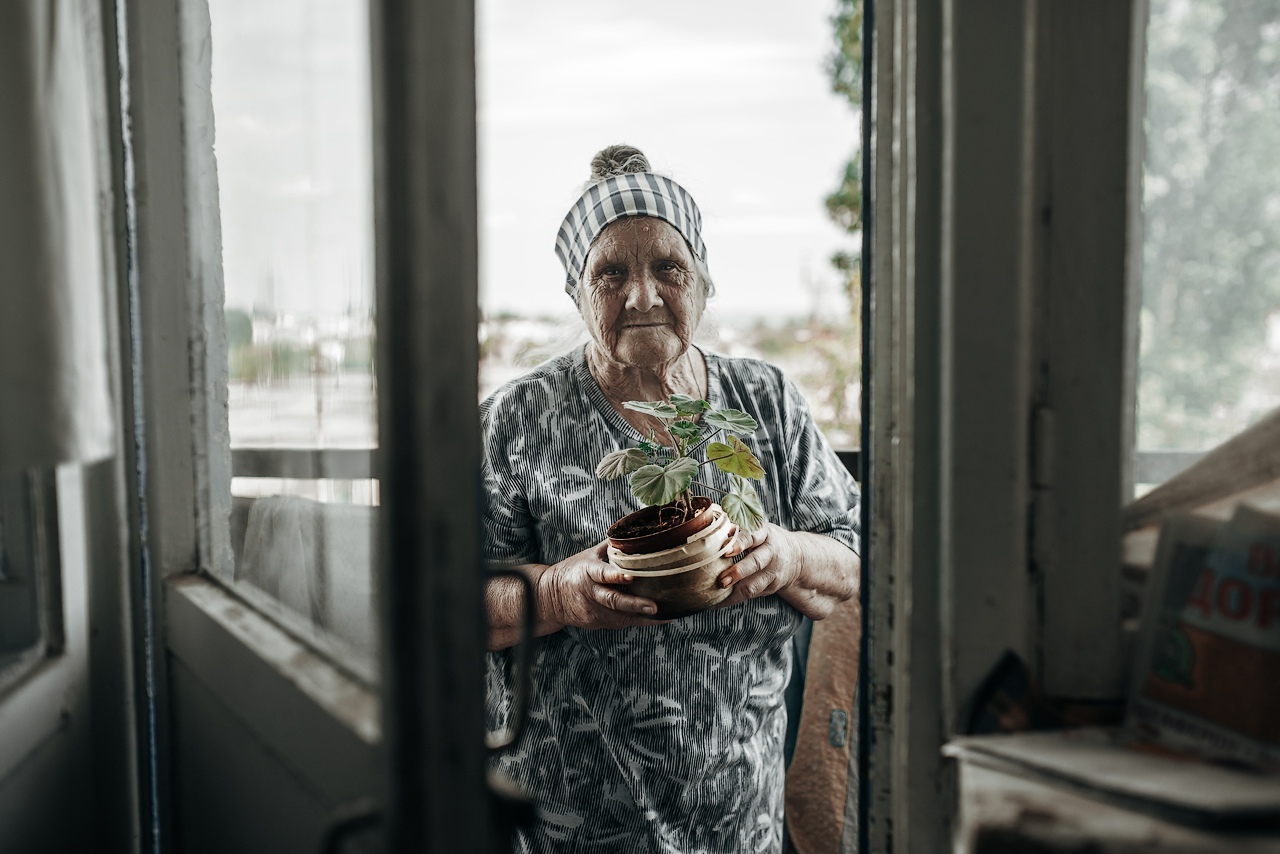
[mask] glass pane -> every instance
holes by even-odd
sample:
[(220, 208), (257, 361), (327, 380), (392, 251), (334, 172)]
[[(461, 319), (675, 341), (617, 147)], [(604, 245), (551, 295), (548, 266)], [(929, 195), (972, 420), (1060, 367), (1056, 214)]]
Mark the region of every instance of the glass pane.
[(1221, 0), (1151, 0), (1146, 73), (1146, 148), (1144, 182), (1144, 246), (1138, 415), (1139, 481), (1162, 479), (1194, 459), (1193, 455), (1153, 457), (1151, 452), (1203, 452), (1233, 436), (1280, 403), (1280, 108), (1280, 5)]
[(364, 0), (210, 0), (213, 52), (212, 86), (222, 230), (229, 368), (229, 415), (233, 462), (233, 547), (236, 554), (235, 579), (245, 593), (362, 673), (373, 674), (372, 531), (378, 492), (372, 477), (372, 450), (376, 445), (372, 248), (372, 169), (367, 4)]
[(56, 547), (57, 533), (52, 474), (25, 473), (0, 477), (0, 691), (13, 683), (45, 657), (61, 648), (60, 603), (54, 601), (58, 568)]
[[(833, 67), (833, 15), (857, 4), (815, 0), (784, 4), (685, 3), (666, 0), (635, 6), (612, 6), (563, 0), (533, 4), (509, 0), (478, 2), (481, 221), (482, 397), (537, 363), (586, 341), (584, 327), (563, 288), (565, 274), (553, 252), (556, 230), (587, 179), (592, 154), (612, 143), (630, 143), (645, 152), (654, 170), (670, 176), (690, 191), (702, 210), (710, 273), (717, 287), (695, 342), (720, 354), (762, 358), (782, 368), (800, 386), (834, 447), (851, 450), (859, 444), (860, 374), (857, 183), (859, 112), (848, 96), (833, 91), (833, 72), (847, 93), (860, 97), (860, 60)], [(644, 68), (634, 82), (625, 83), (609, 68)], [(850, 160), (856, 169), (844, 183)]]

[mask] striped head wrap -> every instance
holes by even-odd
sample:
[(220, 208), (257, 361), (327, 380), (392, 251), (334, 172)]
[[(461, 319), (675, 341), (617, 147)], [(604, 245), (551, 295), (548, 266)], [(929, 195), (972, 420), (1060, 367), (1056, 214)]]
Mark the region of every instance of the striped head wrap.
[(566, 216), (557, 234), (555, 251), (566, 271), (566, 292), (572, 296), (577, 289), (591, 245), (605, 227), (616, 220), (629, 216), (652, 216), (668, 222), (680, 232), (697, 258), (706, 264), (706, 248), (701, 237), (701, 214), (692, 196), (681, 186), (669, 178), (649, 172), (613, 175), (587, 188)]

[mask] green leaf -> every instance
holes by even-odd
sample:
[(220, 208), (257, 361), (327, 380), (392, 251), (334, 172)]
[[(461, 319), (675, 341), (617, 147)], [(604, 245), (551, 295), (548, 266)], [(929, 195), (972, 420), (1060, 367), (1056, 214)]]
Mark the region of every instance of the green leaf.
[(688, 488), (698, 470), (698, 465), (692, 458), (682, 457), (664, 466), (660, 466), (652, 464), (643, 466), (631, 475), (630, 483), (633, 494), (643, 503), (648, 506), (667, 504)]
[(649, 455), (639, 448), (629, 448), (612, 452), (604, 457), (597, 466), (595, 472), (596, 477), (603, 480), (611, 480), (632, 473), (649, 463)]
[(719, 503), (733, 523), (752, 532), (762, 526), (765, 520), (763, 507), (757, 494), (749, 482), (735, 478), (733, 490), (720, 498)]
[(749, 434), (755, 431), (758, 426), (756, 420), (746, 413), (735, 409), (726, 409), (709, 411), (704, 420), (707, 425), (733, 433)]
[(702, 434), (702, 430), (696, 423), (689, 421), (677, 421), (668, 429), (672, 436), (687, 441), (693, 441), (701, 438)]
[(756, 480), (763, 479), (764, 471), (760, 462), (745, 444), (735, 436), (729, 435), (728, 443), (712, 442), (707, 448), (707, 459), (727, 473), (741, 477)]
[(638, 449), (642, 451), (651, 457), (663, 452), (668, 452), (670, 449), (650, 439), (641, 439), (638, 445)]
[(685, 416), (695, 416), (704, 412), (710, 409), (710, 405), (707, 401), (690, 397), (685, 395), (673, 394), (670, 398), (670, 402), (676, 409), (679, 414)]
[(674, 406), (664, 401), (628, 401), (623, 404), (624, 408), (639, 412), (666, 420), (674, 420), (678, 418), (679, 414)]

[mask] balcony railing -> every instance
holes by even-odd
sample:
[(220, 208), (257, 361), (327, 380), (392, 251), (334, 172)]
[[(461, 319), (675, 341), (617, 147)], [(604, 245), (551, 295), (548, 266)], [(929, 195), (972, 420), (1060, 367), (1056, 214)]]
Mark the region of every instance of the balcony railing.
[[(376, 478), (376, 448), (236, 448), (231, 451), (233, 477), (311, 480), (360, 480)], [(1204, 455), (1199, 452), (1157, 451), (1140, 451), (1135, 455), (1134, 483), (1148, 485), (1160, 484), (1186, 469)], [(837, 452), (842, 462), (855, 477), (859, 475), (861, 451), (856, 450)]]

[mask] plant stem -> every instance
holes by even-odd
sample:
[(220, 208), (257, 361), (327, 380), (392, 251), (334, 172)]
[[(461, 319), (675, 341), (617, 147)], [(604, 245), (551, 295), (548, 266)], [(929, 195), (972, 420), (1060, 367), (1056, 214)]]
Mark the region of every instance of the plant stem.
[(691, 484), (715, 491), (725, 495), (730, 494), (729, 490), (725, 490), (718, 487), (707, 484), (694, 480), (691, 483)]
[(723, 431), (718, 429), (714, 430), (702, 439), (695, 445), (688, 449), (686, 455), (691, 456), (693, 452), (709, 441)]

